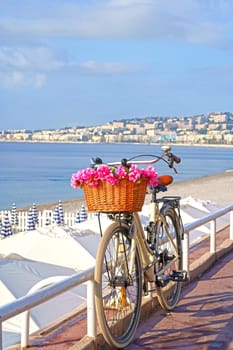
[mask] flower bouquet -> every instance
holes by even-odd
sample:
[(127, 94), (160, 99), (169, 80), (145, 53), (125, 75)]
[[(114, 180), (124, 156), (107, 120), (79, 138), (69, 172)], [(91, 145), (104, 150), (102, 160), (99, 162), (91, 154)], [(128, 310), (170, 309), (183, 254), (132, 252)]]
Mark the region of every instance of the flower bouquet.
[(102, 164), (95, 168), (87, 168), (77, 171), (77, 173), (72, 174), (71, 181), (71, 186), (74, 188), (83, 188), (87, 205), (89, 211), (100, 212), (127, 212), (140, 211), (144, 202), (147, 185), (157, 186), (158, 180), (158, 174), (152, 166), (148, 166), (146, 169), (142, 169), (134, 165), (128, 166), (122, 166), (115, 167)]

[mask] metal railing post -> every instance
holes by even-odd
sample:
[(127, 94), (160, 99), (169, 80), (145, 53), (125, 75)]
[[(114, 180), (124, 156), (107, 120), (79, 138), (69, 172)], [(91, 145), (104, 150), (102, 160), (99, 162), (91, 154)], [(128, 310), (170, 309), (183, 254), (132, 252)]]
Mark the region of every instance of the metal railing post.
[(87, 283), (87, 335), (90, 337), (96, 337), (96, 332), (97, 334), (96, 327), (96, 320), (95, 301), (95, 283), (93, 280), (89, 280)]
[(22, 315), (22, 320), (21, 337), (21, 348), (24, 348), (30, 345), (29, 342), (29, 324), (30, 314), (30, 310), (26, 310)]
[(187, 271), (187, 275), (189, 279), (189, 231), (185, 231), (184, 234), (184, 238), (182, 242), (183, 248), (183, 270)]
[(211, 221), (210, 222), (210, 253), (215, 253), (216, 251), (216, 221), (215, 219)]

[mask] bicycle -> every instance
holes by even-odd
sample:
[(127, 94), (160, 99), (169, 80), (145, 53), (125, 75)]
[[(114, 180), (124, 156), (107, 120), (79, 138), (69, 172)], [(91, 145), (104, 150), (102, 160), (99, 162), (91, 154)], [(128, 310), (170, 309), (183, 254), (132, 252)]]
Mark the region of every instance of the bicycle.
[[(159, 179), (159, 185), (149, 189), (151, 196), (151, 211), (150, 220), (147, 226), (143, 228), (138, 212), (114, 212), (106, 214), (113, 221), (103, 234), (101, 227), (101, 221), (100, 214), (98, 215), (101, 238), (97, 253), (95, 273), (96, 293), (95, 298), (97, 317), (100, 329), (107, 343), (116, 348), (124, 348), (131, 342), (135, 334), (140, 318), (142, 295), (147, 295), (156, 291), (159, 302), (163, 308), (170, 311), (177, 305), (180, 295), (182, 281), (187, 281), (187, 273), (182, 268), (182, 250), (183, 228), (180, 212), (180, 197), (174, 197), (164, 196), (158, 199), (156, 194), (167, 190), (167, 186), (173, 181), (173, 177), (169, 175), (161, 175)], [(179, 163), (180, 159), (172, 153), (170, 146), (164, 146), (162, 156), (150, 155), (140, 155), (127, 160), (125, 159), (120, 162), (109, 163), (106, 165), (113, 166), (123, 164), (128, 167), (134, 164), (152, 164), (163, 161), (177, 173), (173, 163)], [(100, 158), (92, 159), (92, 166), (96, 167), (103, 162)], [(153, 158), (145, 161), (146, 157)], [(142, 157), (145, 160), (137, 160)]]

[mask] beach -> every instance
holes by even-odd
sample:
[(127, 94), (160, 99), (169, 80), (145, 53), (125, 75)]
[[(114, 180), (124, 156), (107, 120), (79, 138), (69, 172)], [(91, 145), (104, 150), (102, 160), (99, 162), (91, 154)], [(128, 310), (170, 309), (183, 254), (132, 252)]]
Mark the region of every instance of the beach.
[[(166, 192), (162, 192), (157, 196), (179, 196), (183, 198), (191, 197), (197, 200), (201, 200), (208, 201), (215, 203), (222, 207), (228, 206), (233, 203), (233, 170), (218, 174), (184, 181), (180, 182), (176, 182), (176, 175), (174, 175), (173, 183), (168, 186), (168, 190)], [(73, 199), (62, 201), (63, 208), (65, 212), (75, 212), (82, 206), (80, 205), (86, 202), (84, 196)], [(45, 210), (53, 210), (57, 204), (57, 202), (38, 204), (37, 207), (39, 211)], [(146, 195), (146, 200), (147, 204), (150, 200), (150, 195)], [(21, 210), (27, 210), (30, 208), (28, 207), (18, 209)]]
[(223, 207), (233, 204), (233, 170), (230, 171), (210, 176), (203, 177), (185, 181), (176, 183), (174, 178), (174, 182), (168, 188), (167, 195), (178, 195), (184, 198), (188, 197), (192, 197), (195, 199), (213, 202)]

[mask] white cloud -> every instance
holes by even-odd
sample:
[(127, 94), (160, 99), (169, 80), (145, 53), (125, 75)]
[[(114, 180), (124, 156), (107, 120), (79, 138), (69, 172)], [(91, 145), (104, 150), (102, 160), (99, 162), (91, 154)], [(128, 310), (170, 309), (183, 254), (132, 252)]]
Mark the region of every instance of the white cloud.
[(95, 0), (97, 1), (75, 3), (74, 1), (46, 2), (46, 7), (41, 1), (41, 8), (38, 2), (25, 11), (26, 3), (22, 2), (20, 8), (21, 16), (17, 16), (16, 12), (12, 17), (0, 15), (0, 21), (1, 31), (6, 34), (19, 36), (31, 37), (39, 39), (53, 37), (95, 38), (106, 39), (104, 38), (156, 39), (177, 40), (186, 42), (217, 43), (228, 39), (229, 27), (232, 31), (232, 21), (229, 14), (233, 7), (232, 2), (219, 0), (214, 1), (192, 0)]
[(25, 81), (25, 77), (23, 73), (21, 72), (15, 71), (13, 71), (9, 73), (0, 73), (0, 86), (8, 87), (8, 88), (20, 86), (24, 85)]
[(3, 79), (1, 85), (9, 87), (9, 86), (32, 85), (37, 88), (41, 88), (45, 86), (49, 74), (70, 73), (68, 72), (79, 74), (105, 74), (103, 75), (129, 73), (142, 69), (139, 65), (121, 63), (117, 62), (99, 62), (92, 60), (84, 61), (80, 62), (72, 60), (68, 60), (65, 56), (46, 47), (5, 47), (0, 49), (0, 73), (2, 72)]
[(50, 74), (54, 74), (74, 72), (78, 74), (119, 74), (138, 71), (143, 67), (139, 65), (108, 60), (95, 60), (94, 54), (85, 61), (81, 61), (76, 58), (67, 58), (65, 51), (57, 52), (54, 47), (64, 47), (63, 43), (67, 38), (78, 39), (129, 39), (138, 40), (151, 39), (165, 42), (174, 41), (197, 44), (209, 44), (224, 48), (233, 47), (230, 35), (233, 25), (230, 14), (233, 9), (233, 3), (227, 0), (215, 0), (214, 2), (198, 0), (99, 0), (76, 2), (70, 0), (55, 2), (42, 0), (33, 2), (33, 5), (28, 7), (28, 1), (22, 0), (19, 8), (17, 0), (11, 0), (11, 6), (6, 2), (3, 6), (0, 2), (0, 42), (7, 42), (8, 38), (15, 38), (4, 47), (0, 47), (0, 74), (4, 78), (0, 84), (7, 86), (31, 85), (38, 89), (45, 86)]
[(20, 69), (24, 71), (40, 70), (42, 69), (48, 71), (52, 70), (57, 69), (60, 64), (56, 59), (54, 54), (52, 50), (46, 47), (40, 47), (6, 47), (0, 48), (0, 67), (9, 68), (13, 68)]
[(40, 47), (36, 48), (14, 47), (4, 47), (0, 49), (0, 75), (1, 79), (0, 84), (3, 87), (11, 88), (20, 87), (31, 86), (37, 88), (41, 88), (45, 86), (47, 78), (45, 73), (56, 68), (56, 60), (52, 58), (51, 52), (46, 48)]
[(35, 73), (23, 73), (18, 71), (14, 71), (10, 73), (0, 73), (0, 86), (7, 88), (16, 88), (30, 86), (39, 89), (43, 88), (45, 85), (47, 80), (47, 76), (45, 74)]

